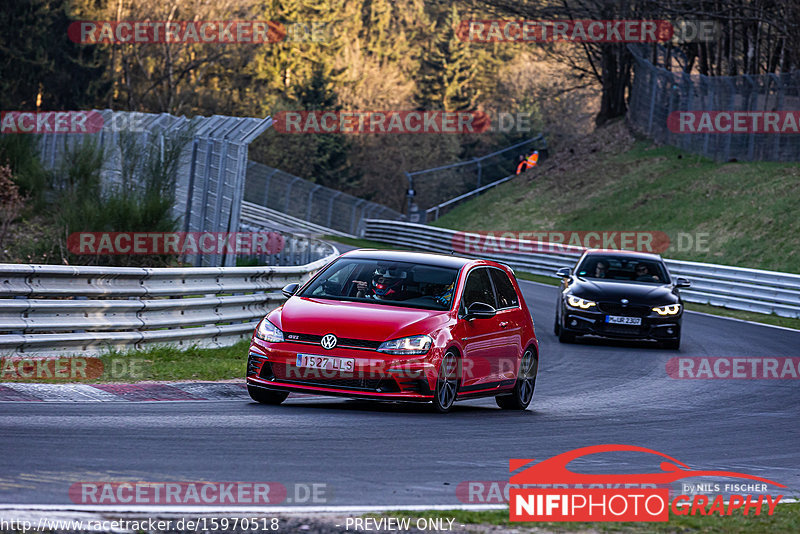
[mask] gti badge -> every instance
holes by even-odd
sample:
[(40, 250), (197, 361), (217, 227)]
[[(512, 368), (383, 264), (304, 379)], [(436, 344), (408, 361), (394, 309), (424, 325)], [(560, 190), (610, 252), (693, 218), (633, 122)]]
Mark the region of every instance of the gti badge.
[(335, 335), (331, 334), (327, 334), (322, 337), (320, 342), (321, 346), (327, 350), (333, 349), (337, 344), (337, 339)]

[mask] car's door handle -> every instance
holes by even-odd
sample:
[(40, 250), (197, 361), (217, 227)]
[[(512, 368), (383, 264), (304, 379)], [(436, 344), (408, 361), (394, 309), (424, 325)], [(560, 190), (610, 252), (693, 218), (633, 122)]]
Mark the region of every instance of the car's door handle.
[(505, 321), (501, 322), (500, 321), (499, 326), (502, 328), (506, 328), (508, 326), (509, 322)]

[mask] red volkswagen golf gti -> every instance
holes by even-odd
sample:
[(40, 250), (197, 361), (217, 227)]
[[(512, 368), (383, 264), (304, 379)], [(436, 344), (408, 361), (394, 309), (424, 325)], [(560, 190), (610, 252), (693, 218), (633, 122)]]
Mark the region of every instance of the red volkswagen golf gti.
[(380, 400), (432, 402), (438, 412), (448, 412), (456, 400), (494, 396), (500, 408), (522, 410), (531, 403), (538, 367), (538, 345), (531, 317), (511, 269), (496, 262), (433, 254), (395, 251), (355, 250), (341, 255), (302, 286), (290, 284), (282, 290), (288, 299), (283, 306), (269, 313), (259, 324), (252, 337), (247, 368), (247, 385), (251, 398), (265, 404), (280, 404), (291, 391)]

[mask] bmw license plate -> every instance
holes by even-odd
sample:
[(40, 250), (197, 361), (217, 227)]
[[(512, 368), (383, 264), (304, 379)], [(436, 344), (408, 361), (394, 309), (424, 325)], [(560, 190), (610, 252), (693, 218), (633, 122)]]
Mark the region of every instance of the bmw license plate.
[(299, 368), (308, 368), (332, 371), (353, 372), (355, 359), (351, 358), (333, 357), (305, 354), (297, 354), (296, 365)]
[(606, 318), (606, 323), (612, 324), (633, 325), (641, 325), (642, 319), (638, 317), (615, 316), (608, 315)]

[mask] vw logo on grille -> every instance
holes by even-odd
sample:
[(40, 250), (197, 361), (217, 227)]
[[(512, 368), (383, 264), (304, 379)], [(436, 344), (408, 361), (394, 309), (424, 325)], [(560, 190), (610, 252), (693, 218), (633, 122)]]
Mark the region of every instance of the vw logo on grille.
[(337, 344), (337, 339), (335, 335), (331, 334), (327, 334), (323, 336), (320, 342), (321, 346), (326, 349), (329, 350), (333, 349)]

